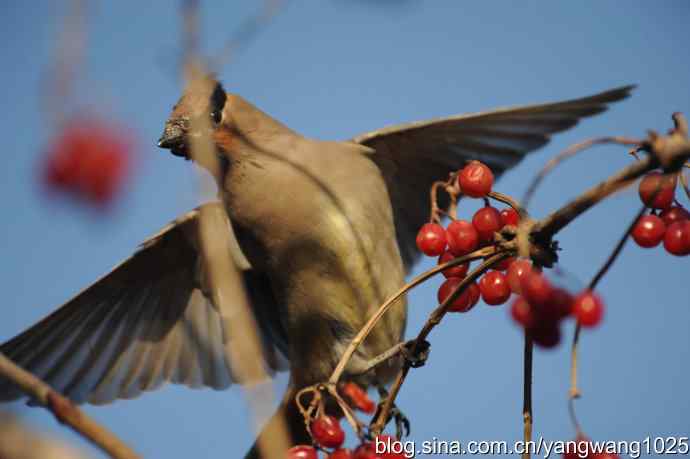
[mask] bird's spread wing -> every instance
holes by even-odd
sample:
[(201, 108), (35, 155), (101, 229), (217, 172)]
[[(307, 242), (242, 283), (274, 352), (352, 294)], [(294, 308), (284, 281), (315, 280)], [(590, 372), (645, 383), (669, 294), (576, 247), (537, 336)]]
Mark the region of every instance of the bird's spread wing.
[(626, 86), (588, 97), (561, 102), (499, 109), (486, 112), (454, 116), (387, 127), (355, 137), (351, 140), (375, 150), (371, 157), (381, 170), (386, 181), (393, 206), (398, 242), (405, 265), (409, 269), (418, 257), (418, 251), (415, 245), (415, 236), (420, 226), (429, 219), (429, 198), (428, 191), (433, 181), (445, 179), (449, 172), (459, 169), (470, 159), (479, 159), (491, 167), (497, 176), (520, 161), (526, 154), (539, 148), (549, 141), (552, 134), (573, 127), (582, 118), (606, 111), (608, 104), (626, 98), (635, 86)]
[[(219, 312), (199, 288), (198, 223), (199, 208), (177, 219), (143, 244), (135, 254), (53, 313), (21, 334), (0, 346), (0, 351), (19, 365), (35, 374), (76, 402), (107, 403), (119, 398), (134, 398), (142, 392), (155, 389), (168, 381), (193, 387), (208, 386), (219, 390), (233, 383), (233, 373), (226, 342)], [(243, 273), (248, 292), (264, 338), (265, 358), (268, 371), (282, 369), (286, 366), (284, 333), (274, 318), (278, 316), (265, 276), (246, 267)], [(15, 399), (22, 396), (10, 382), (0, 379), (0, 402)]]

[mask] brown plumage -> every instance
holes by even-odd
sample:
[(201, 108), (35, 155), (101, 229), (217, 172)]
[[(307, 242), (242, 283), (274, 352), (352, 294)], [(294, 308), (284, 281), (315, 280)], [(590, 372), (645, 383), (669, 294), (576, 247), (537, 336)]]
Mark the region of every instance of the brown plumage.
[[(602, 112), (611, 103), (627, 97), (632, 87), (619, 88), (590, 97), (558, 103), (511, 108), (389, 127), (342, 142), (317, 141), (299, 135), (236, 95), (226, 94), (218, 83), (189, 87), (173, 110), (158, 145), (188, 159), (190, 126), (196, 116), (209, 116), (221, 168), (218, 176), (219, 202), (205, 204), (229, 215), (238, 243), (232, 255), (245, 280), (264, 343), (266, 370), (291, 369), (290, 389), (278, 413), (288, 415), (295, 442), (306, 439), (303, 424), (291, 403), (293, 390), (328, 378), (346, 345), (378, 305), (403, 284), (404, 277), (419, 256), (414, 242), (416, 231), (428, 219), (428, 189), (432, 182), (461, 167), (468, 159), (481, 158), (498, 175), (547, 142), (551, 134), (573, 127), (579, 119)], [(47, 318), (1, 346), (0, 351), (77, 402), (106, 403), (118, 398), (131, 398), (169, 381), (195, 387), (226, 388), (233, 380), (232, 367), (225, 350), (220, 312), (202, 292), (197, 225), (198, 209), (180, 217), (144, 243), (134, 255)], [(370, 359), (402, 340), (407, 310), (402, 299), (386, 316), (360, 348), (345, 374), (364, 384), (389, 381), (401, 362), (394, 360), (364, 375), (357, 375)], [(7, 381), (0, 381), (0, 400), (13, 400), (21, 395)]]

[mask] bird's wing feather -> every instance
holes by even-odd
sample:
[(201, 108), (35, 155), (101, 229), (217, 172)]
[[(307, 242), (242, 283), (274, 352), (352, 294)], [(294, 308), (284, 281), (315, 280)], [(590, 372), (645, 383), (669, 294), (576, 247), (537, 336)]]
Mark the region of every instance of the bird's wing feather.
[[(197, 227), (199, 208), (180, 217), (144, 243), (136, 253), (57, 310), (21, 334), (0, 346), (0, 351), (21, 366), (30, 371), (76, 402), (107, 403), (119, 398), (135, 398), (143, 392), (155, 389), (168, 381), (195, 387), (207, 386), (216, 389), (225, 388), (233, 382), (233, 373), (219, 311), (204, 294), (198, 285), (198, 234)], [(266, 276), (243, 265), (242, 256), (234, 256), (236, 263), (241, 266), (251, 303), (259, 323), (264, 344), (267, 371), (286, 369), (286, 335), (277, 320), (278, 313)], [(0, 379), (0, 402), (20, 398), (21, 394), (9, 381)], [(215, 203), (205, 206), (220, 206)]]
[(374, 149), (371, 159), (377, 163), (385, 179), (393, 206), (398, 241), (402, 257), (408, 271), (419, 256), (415, 244), (415, 236), (420, 226), (428, 220), (429, 213), (428, 191), (433, 181), (447, 178), (449, 173), (462, 167), (468, 160), (479, 159), (491, 167), (496, 177), (518, 163), (526, 154), (539, 148), (549, 141), (552, 134), (571, 128), (582, 118), (606, 111), (608, 104), (626, 98), (635, 86), (625, 86), (588, 97), (561, 102), (505, 108), (479, 113), (460, 115), (392, 126), (357, 136), (352, 141)]

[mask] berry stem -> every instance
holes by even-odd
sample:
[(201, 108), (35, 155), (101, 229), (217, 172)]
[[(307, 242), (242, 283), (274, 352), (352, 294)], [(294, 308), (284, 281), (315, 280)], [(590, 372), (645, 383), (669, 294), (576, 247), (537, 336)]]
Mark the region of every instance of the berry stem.
[(515, 200), (509, 196), (500, 192), (492, 191), (487, 196), (495, 200), (506, 204), (515, 210), (519, 214), (521, 221), (529, 217), (529, 215), (525, 208), (524, 208)]
[[(533, 418), (532, 407), (532, 381), (533, 359), (533, 342), (528, 330), (525, 330), (524, 341), (523, 372), (523, 438), (526, 446), (531, 439), (532, 433)], [(529, 448), (526, 448), (522, 455), (522, 459), (530, 459), (530, 454)]]
[[(580, 397), (581, 393), (578, 387), (577, 381), (578, 371), (578, 347), (581, 330), (581, 325), (577, 322), (574, 334), (571, 350), (570, 381), (570, 385), (568, 401), (570, 417), (574, 427), (578, 435), (582, 433), (580, 425), (577, 419), (574, 403), (574, 400)], [(596, 288), (599, 282), (608, 271), (619, 255), (638, 221), (647, 210), (647, 206), (642, 206), (634, 218), (610, 255), (606, 261), (589, 283), (588, 288), (591, 292)]]
[[(491, 250), (491, 256), (479, 266), (473, 270), (460, 282), (456, 288), (445, 300), (442, 304), (432, 311), (424, 325), (415, 339), (415, 344), (411, 350), (412, 355), (416, 352), (418, 344), (424, 341), (430, 333), (441, 321), (450, 308), (452, 304), (464, 291), (467, 287), (493, 266), (504, 259), (514, 255), (510, 252), (506, 251), (496, 253)], [(388, 418), (400, 389), (405, 380), (410, 368), (410, 364), (406, 362), (403, 367), (399, 372), (376, 418), (372, 422), (370, 430), (376, 435), (382, 431)], [(491, 247), (472, 252), (476, 254), (487, 249), (492, 249)], [(471, 255), (472, 254), (453, 260), (456, 262)], [(440, 268), (445, 269), (444, 265), (440, 265), (436, 270)]]
[[(690, 198), (690, 187), (688, 183), (688, 179), (685, 175), (683, 170), (681, 169), (678, 174), (679, 176), (680, 182), (685, 193), (688, 198), (689, 200)], [(690, 166), (687, 162), (684, 166), (686, 167), (690, 167)]]
[[(341, 358), (329, 379), (329, 383), (334, 384), (338, 382), (347, 364), (358, 347), (366, 338), (374, 327), (389, 308), (403, 295), (413, 288), (422, 283), (431, 277), (449, 268), (456, 266), (478, 259), (493, 255), (495, 259), (500, 254), (502, 256), (497, 261), (514, 255), (512, 252), (506, 251), (497, 254), (494, 247), (490, 246), (475, 251), (469, 254), (462, 256), (443, 264), (441, 264), (421, 274), (405, 285), (397, 292), (383, 303), (352, 340), (344, 352)], [(461, 293), (456, 290), (447, 298), (451, 301), (445, 301), (449, 304)], [(467, 276), (473, 276), (474, 271)], [(463, 283), (459, 285), (464, 289)]]

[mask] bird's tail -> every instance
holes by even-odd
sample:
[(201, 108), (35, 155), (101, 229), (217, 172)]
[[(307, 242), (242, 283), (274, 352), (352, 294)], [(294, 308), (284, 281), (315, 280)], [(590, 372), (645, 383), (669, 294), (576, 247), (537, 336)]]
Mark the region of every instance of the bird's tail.
[[(295, 402), (296, 389), (291, 385), (289, 385), (277, 410), (263, 427), (252, 447), (245, 457), (245, 459), (268, 459), (261, 455), (259, 443), (270, 446), (276, 444), (271, 440), (281, 434), (279, 430), (286, 426), (289, 446), (300, 444), (310, 444), (311, 441), (305, 425), (304, 420)], [(281, 451), (279, 457), (284, 457), (285, 453)]]

